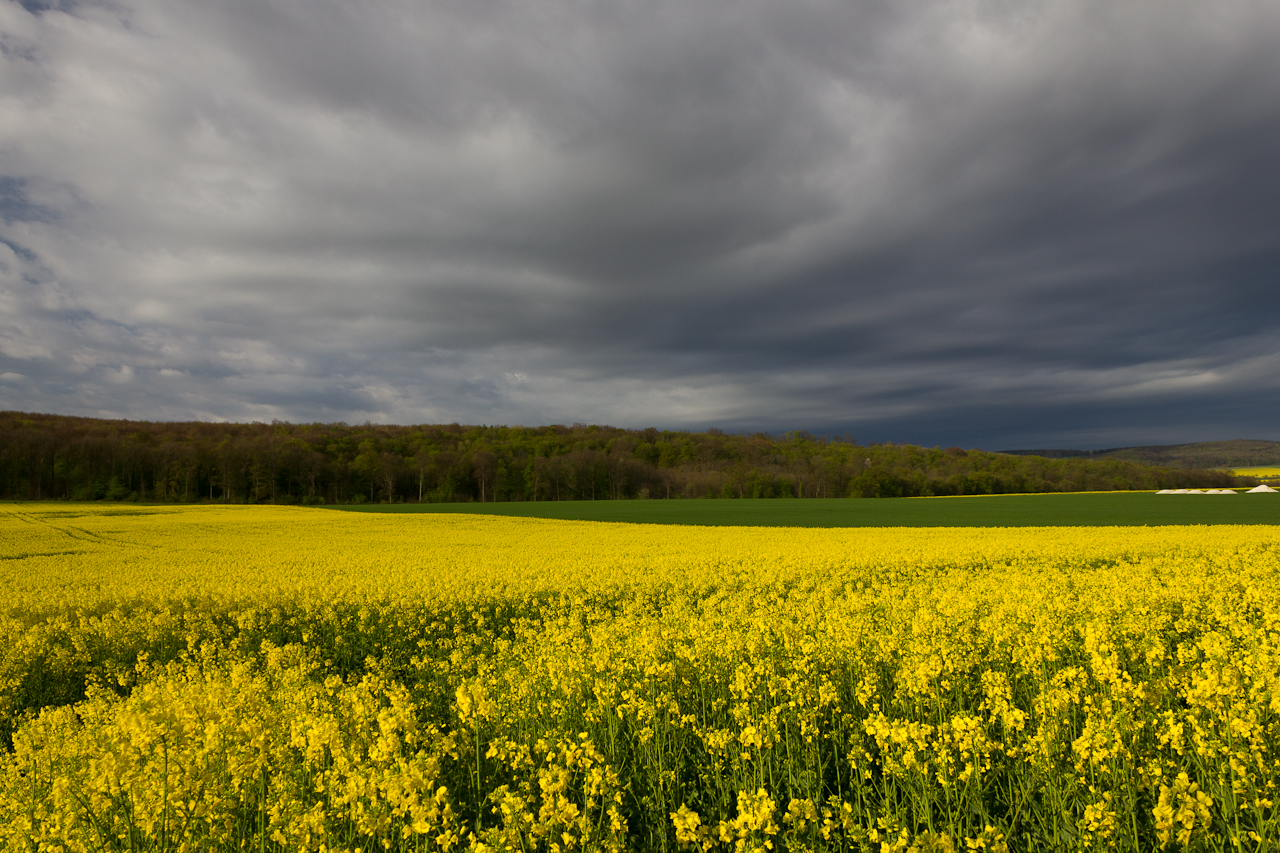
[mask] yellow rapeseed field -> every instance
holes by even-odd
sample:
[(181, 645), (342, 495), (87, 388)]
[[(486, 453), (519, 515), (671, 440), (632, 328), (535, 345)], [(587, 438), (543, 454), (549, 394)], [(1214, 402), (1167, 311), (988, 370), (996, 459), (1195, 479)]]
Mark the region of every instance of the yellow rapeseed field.
[(1240, 476), (1250, 476), (1262, 479), (1271, 479), (1280, 478), (1280, 466), (1253, 466), (1255, 467), (1234, 468), (1229, 473)]
[(556, 521), (468, 515), (359, 514), (284, 507), (143, 507), (13, 503), (0, 507), (0, 849), (16, 851), (481, 850), (899, 851), (1274, 850), (1280, 829), (1275, 801), (1280, 765), (1280, 529), (1269, 527), (926, 529), (699, 528)]

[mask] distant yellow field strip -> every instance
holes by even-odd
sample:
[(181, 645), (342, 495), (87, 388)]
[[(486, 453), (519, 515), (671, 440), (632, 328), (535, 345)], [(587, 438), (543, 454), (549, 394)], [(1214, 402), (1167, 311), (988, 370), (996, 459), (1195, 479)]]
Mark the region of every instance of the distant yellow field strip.
[(1247, 467), (1231, 469), (1230, 473), (1239, 476), (1249, 476), (1263, 478), (1280, 478), (1280, 466), (1255, 466), (1253, 467)]

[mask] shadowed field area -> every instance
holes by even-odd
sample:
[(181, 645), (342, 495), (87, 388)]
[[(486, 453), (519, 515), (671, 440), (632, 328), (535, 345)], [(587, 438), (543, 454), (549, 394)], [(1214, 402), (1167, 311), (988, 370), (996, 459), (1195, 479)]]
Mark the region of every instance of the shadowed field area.
[(885, 499), (591, 501), (428, 504), (386, 504), (331, 507), (336, 510), (367, 512), (466, 513), (615, 522), (728, 526), (859, 527), (986, 527), (1239, 524), (1280, 524), (1280, 495), (1158, 495), (1148, 492), (1121, 492)]

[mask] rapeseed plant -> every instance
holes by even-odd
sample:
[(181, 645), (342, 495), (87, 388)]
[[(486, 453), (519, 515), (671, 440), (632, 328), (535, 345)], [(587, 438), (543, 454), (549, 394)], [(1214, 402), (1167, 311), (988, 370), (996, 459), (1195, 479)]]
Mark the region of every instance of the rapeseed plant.
[(276, 507), (115, 508), (7, 504), (0, 513), (0, 848), (17, 851), (182, 850), (766, 851), (1273, 850), (1280, 828), (1274, 803), (1280, 770), (1280, 531), (1270, 527), (851, 530), (657, 527), (468, 516), (361, 515)]

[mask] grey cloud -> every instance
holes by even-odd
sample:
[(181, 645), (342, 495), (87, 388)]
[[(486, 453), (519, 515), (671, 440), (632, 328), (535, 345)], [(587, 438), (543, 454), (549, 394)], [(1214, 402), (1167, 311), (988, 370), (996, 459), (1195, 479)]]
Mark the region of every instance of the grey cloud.
[(50, 222), (58, 217), (55, 210), (32, 201), (27, 194), (25, 180), (7, 176), (0, 176), (0, 219), (9, 224), (16, 222)]
[(514, 3), (113, 2), (24, 3), (0, 5), (0, 248), (0, 375), (0, 407), (128, 416), (614, 424), (844, 431), (870, 438), (998, 446), (1275, 436), (1280, 268), (1280, 9), (1267, 2), (1002, 2), (626, 4), (548, 0)]

